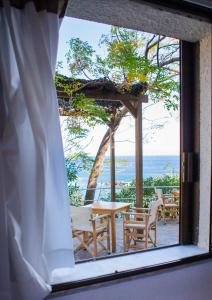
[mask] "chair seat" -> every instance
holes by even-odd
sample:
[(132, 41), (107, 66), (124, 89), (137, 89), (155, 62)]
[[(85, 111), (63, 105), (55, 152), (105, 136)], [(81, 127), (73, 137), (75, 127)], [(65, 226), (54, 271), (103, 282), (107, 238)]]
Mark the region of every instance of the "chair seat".
[[(80, 224), (76, 226), (73, 226), (73, 230), (76, 231), (74, 230), (79, 231), (89, 232), (93, 233), (93, 228), (91, 224), (90, 226), (86, 224)], [(96, 232), (98, 233), (104, 230), (105, 229), (107, 228), (104, 226), (102, 227), (100, 227), (96, 228)]]
[(168, 203), (166, 204), (167, 203), (164, 204), (167, 209), (167, 207), (172, 208), (179, 208), (179, 205), (175, 203)]
[(124, 227), (127, 228), (144, 229), (146, 228), (146, 225), (144, 224), (134, 224), (130, 223), (132, 224), (125, 224)]

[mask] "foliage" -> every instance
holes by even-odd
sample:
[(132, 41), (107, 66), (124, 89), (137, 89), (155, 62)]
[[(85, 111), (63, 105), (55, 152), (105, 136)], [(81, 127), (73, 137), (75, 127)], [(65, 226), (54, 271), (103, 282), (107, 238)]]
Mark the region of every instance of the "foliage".
[(80, 190), (80, 187), (76, 184), (72, 185), (70, 185), (69, 188), (69, 193), (70, 205), (75, 206), (82, 206), (84, 203), (84, 198)]
[[(176, 68), (179, 64), (179, 44), (176, 40), (158, 36), (151, 37), (151, 35), (132, 30), (115, 27), (111, 27), (111, 32), (107, 35), (102, 35), (99, 43), (100, 47), (104, 47), (106, 53), (104, 57), (98, 55), (92, 47), (88, 43), (77, 38), (72, 38), (69, 42), (69, 50), (66, 56), (72, 76), (82, 76), (88, 79), (93, 79), (106, 78), (113, 81), (120, 90), (125, 90), (130, 88), (133, 83), (141, 82), (147, 85), (144, 92), (148, 94), (153, 102), (163, 101), (167, 110), (177, 110), (179, 102), (179, 86), (178, 69)], [(154, 41), (158, 38), (159, 42)], [(171, 68), (166, 66), (171, 65)]]
[(90, 71), (88, 72), (92, 71), (93, 64), (92, 57), (95, 51), (93, 50), (92, 46), (89, 45), (88, 42), (83, 42), (78, 38), (72, 38), (69, 42), (69, 46), (70, 48), (66, 55), (67, 61), (69, 64), (69, 66), (72, 76), (75, 77), (85, 72), (85, 70)]
[(89, 168), (89, 164), (91, 160), (87, 155), (86, 153), (82, 153), (80, 151), (77, 158), (73, 158), (66, 159), (66, 165), (68, 181), (68, 190), (69, 194), (70, 204), (75, 206), (79, 206), (83, 205), (84, 201), (84, 200), (80, 187), (77, 183), (78, 177), (79, 172), (83, 169), (87, 169)]
[[(64, 149), (67, 153), (68, 158), (66, 160), (66, 165), (68, 181), (69, 195), (73, 202), (74, 201), (72, 198), (76, 199), (79, 195), (79, 187), (76, 182), (78, 181), (78, 174), (83, 170), (90, 170), (92, 165), (93, 161), (88, 154), (84, 151), (83, 147), (82, 142), (87, 136), (89, 129), (80, 126), (76, 123), (71, 123), (72, 119), (68, 118), (64, 121), (66, 122), (66, 127), (65, 131), (67, 132), (67, 139), (68, 149)], [(82, 199), (81, 195), (79, 198)]]
[[(58, 69), (55, 80), (57, 86), (62, 88), (69, 97), (69, 109), (76, 113), (74, 116), (68, 118), (66, 128), (69, 146), (67, 150), (69, 153), (69, 157), (67, 167), (70, 194), (74, 198), (76, 194), (80, 200), (79, 189), (76, 183), (80, 170), (91, 168), (91, 161), (85, 150), (83, 142), (88, 135), (90, 129), (99, 124), (109, 124), (112, 115), (104, 108), (96, 104), (95, 99), (87, 99), (83, 93), (77, 93), (84, 83), (78, 80), (79, 77), (91, 80), (103, 78), (113, 81), (120, 91), (129, 90), (134, 83), (142, 83), (145, 88), (142, 92), (148, 94), (151, 101), (155, 103), (162, 100), (167, 110), (177, 110), (179, 103), (179, 79), (178, 75), (179, 57), (179, 44), (176, 40), (155, 35), (146, 34), (139, 32), (116, 27), (111, 27), (111, 32), (107, 35), (102, 35), (99, 45), (105, 49), (105, 56), (98, 55), (89, 43), (78, 38), (72, 38), (69, 42), (69, 49), (66, 55), (67, 61), (71, 75), (71, 84), (69, 79), (59, 74), (59, 69), (63, 67), (59, 62)], [(131, 196), (131, 192), (134, 198), (136, 193), (124, 188), (117, 195), (117, 200), (125, 194)], [(144, 201), (149, 201), (150, 196), (145, 190)]]
[(57, 72), (55, 79), (55, 83), (57, 87), (61, 87), (64, 91), (69, 97), (69, 110), (76, 113), (69, 117), (72, 119), (77, 120), (78, 124), (82, 124), (81, 127), (86, 125), (89, 127), (93, 127), (99, 124), (107, 124), (110, 118), (110, 114), (106, 110), (106, 109), (100, 106), (95, 103), (95, 99), (88, 98), (84, 97), (86, 96), (82, 93), (73, 94), (82, 86), (82, 83), (73, 81), (74, 82), (70, 82), (70, 80)]
[[(168, 175), (167, 176), (155, 177), (150, 177), (146, 179), (144, 179), (144, 184), (143, 207), (148, 207), (150, 202), (154, 200), (155, 200), (155, 191), (154, 189), (158, 187), (162, 187), (163, 193), (170, 193), (173, 189), (173, 187), (179, 186), (179, 176), (175, 175), (172, 176)], [(116, 201), (119, 202), (131, 202), (134, 206), (135, 204), (136, 193), (135, 184), (135, 180), (132, 180), (127, 187), (123, 187), (120, 191), (116, 192)], [(107, 193), (102, 197), (108, 201), (110, 201), (111, 197), (110, 193)]]

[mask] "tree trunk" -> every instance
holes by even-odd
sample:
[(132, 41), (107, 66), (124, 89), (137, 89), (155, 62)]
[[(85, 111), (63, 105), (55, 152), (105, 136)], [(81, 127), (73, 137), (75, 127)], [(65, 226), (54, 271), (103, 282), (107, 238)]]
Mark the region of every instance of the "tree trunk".
[[(108, 128), (104, 136), (100, 145), (94, 161), (92, 169), (88, 180), (87, 189), (85, 197), (85, 204), (89, 204), (93, 202), (98, 181), (98, 178), (100, 174), (106, 153), (109, 147), (110, 143), (110, 132), (111, 134), (110, 128)], [(128, 111), (126, 107), (125, 107), (115, 115), (113, 119), (113, 124), (112, 129), (113, 127), (113, 133), (115, 133), (118, 128), (123, 117)]]

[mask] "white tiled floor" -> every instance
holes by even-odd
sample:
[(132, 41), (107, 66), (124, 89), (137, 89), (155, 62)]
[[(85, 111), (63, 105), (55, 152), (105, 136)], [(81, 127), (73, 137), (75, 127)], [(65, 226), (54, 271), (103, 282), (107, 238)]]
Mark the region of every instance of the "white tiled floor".
[(73, 269), (62, 269), (54, 271), (53, 276), (52, 283), (54, 284), (64, 282), (72, 282), (81, 280), (86, 279), (90, 279), (96, 277), (115, 273), (145, 267), (179, 260), (180, 259), (202, 254), (207, 253), (207, 250), (201, 249), (196, 246), (190, 245), (188, 246), (177, 246), (164, 249), (155, 249), (154, 251), (150, 251), (139, 253), (118, 257), (113, 257), (103, 260), (91, 261), (78, 264), (77, 263)]

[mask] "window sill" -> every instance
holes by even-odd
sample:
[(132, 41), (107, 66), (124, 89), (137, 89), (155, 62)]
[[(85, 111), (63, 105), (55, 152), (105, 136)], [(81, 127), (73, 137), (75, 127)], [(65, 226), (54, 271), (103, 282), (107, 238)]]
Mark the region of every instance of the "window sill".
[(137, 270), (148, 269), (163, 265), (167, 265), (171, 263), (175, 263), (185, 259), (206, 254), (209, 252), (205, 249), (203, 249), (193, 245), (181, 246), (177, 245), (172, 247), (137, 253), (131, 255), (127, 255), (119, 257), (112, 257), (110, 258), (76, 264), (73, 269), (62, 269), (54, 271), (52, 280), (53, 290), (63, 289), (58, 287), (61, 285), (71, 285), (75, 286), (76, 283), (84, 282), (89, 281), (89, 282), (94, 281), (99, 278), (106, 277), (110, 276), (111, 277), (118, 274), (122, 274), (125, 272), (132, 272)]

